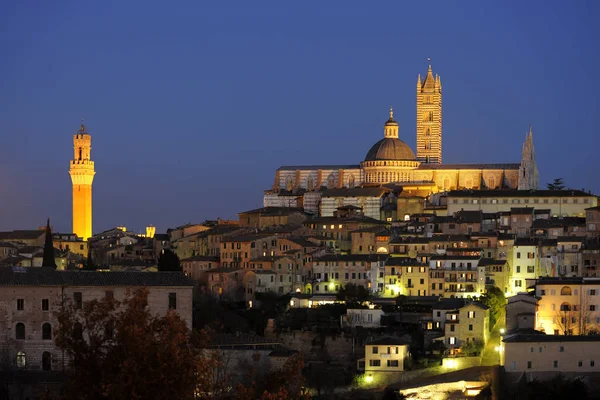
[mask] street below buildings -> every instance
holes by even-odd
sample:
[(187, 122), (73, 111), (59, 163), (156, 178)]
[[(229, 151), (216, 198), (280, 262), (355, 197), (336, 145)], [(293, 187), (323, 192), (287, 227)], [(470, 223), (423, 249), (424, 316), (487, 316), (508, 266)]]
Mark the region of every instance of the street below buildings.
[(501, 330), (504, 330), (506, 325), (505, 310), (503, 309), (500, 314), (498, 319), (495, 325), (490, 333), (490, 336), (487, 343), (484, 347), (481, 357), (481, 366), (491, 366), (500, 365), (500, 351), (502, 350), (501, 343), (502, 345), (501, 338), (502, 340)]

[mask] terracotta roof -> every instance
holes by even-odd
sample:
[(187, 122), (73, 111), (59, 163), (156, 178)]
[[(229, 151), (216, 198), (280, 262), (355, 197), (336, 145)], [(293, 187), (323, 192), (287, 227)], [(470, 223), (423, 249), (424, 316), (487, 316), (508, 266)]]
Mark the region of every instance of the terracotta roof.
[(442, 298), (436, 303), (432, 306), (433, 309), (446, 310), (456, 310), (471, 304), (476, 305), (476, 306), (485, 310), (489, 308), (481, 303), (472, 301), (468, 299), (454, 298)]
[(195, 256), (187, 258), (181, 260), (181, 262), (190, 261), (205, 261), (218, 262), (220, 261), (219, 257), (209, 256)]
[(521, 167), (519, 163), (492, 164), (434, 164), (422, 163), (418, 169), (437, 170), (449, 169), (470, 170), (480, 170), (484, 169), (491, 170), (517, 170)]
[(448, 193), (448, 197), (528, 197), (566, 197), (570, 196), (591, 197), (595, 196), (580, 190), (453, 190)]
[(390, 266), (425, 266), (428, 264), (422, 263), (418, 260), (414, 258), (404, 257), (391, 257), (387, 260), (385, 265)]
[(322, 197), (380, 197), (384, 194), (390, 192), (390, 189), (382, 187), (364, 187), (362, 188), (359, 187), (355, 188), (341, 188), (329, 189), (324, 191)]
[(213, 268), (205, 271), (205, 272), (210, 273), (231, 273), (243, 270), (241, 268), (237, 268), (221, 267), (216, 267), (218, 268)]
[(479, 262), (478, 266), (498, 265), (505, 265), (507, 262), (507, 260), (501, 260), (489, 258), (482, 258)]
[(211, 346), (225, 346), (248, 345), (281, 345), (281, 341), (270, 339), (260, 336), (244, 333), (231, 334), (227, 333), (222, 333), (214, 336), (213, 340), (211, 342)]
[(342, 170), (351, 169), (360, 169), (360, 165), (354, 164), (349, 165), (315, 165), (293, 166), (282, 166), (277, 169), (277, 171), (290, 170), (294, 171), (297, 170), (337, 170), (344, 169)]
[(188, 278), (183, 273), (177, 272), (108, 272), (86, 271), (58, 271), (46, 268), (0, 267), (0, 286), (194, 286), (194, 282)]
[(391, 345), (395, 346), (404, 345), (408, 345), (409, 343), (403, 340), (398, 337), (390, 336), (386, 336), (379, 338), (367, 343), (367, 345)]
[(45, 231), (41, 230), (14, 230), (16, 231), (0, 232), (0, 241), (13, 240), (26, 240), (37, 239), (41, 236), (45, 235)]
[(303, 208), (287, 207), (264, 207), (262, 208), (239, 212), (238, 215), (243, 214), (259, 214), (264, 216), (268, 216), (289, 215), (295, 213), (304, 213)]
[(556, 335), (534, 334), (514, 334), (516, 335), (505, 336), (502, 342), (509, 343), (514, 343), (525, 342), (529, 343), (536, 342), (600, 342), (600, 336), (591, 336), (569, 335)]
[(326, 261), (339, 261), (346, 262), (351, 261), (368, 262), (385, 261), (389, 256), (386, 254), (350, 254), (346, 255), (325, 255), (314, 260), (315, 262)]

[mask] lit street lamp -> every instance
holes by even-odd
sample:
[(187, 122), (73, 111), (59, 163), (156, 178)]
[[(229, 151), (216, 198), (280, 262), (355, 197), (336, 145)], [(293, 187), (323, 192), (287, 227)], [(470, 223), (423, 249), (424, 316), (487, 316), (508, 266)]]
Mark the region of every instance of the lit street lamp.
[(504, 350), (504, 348), (502, 344), (499, 344), (501, 345), (495, 347), (495, 351), (499, 353), (499, 361), (501, 367), (503, 364), (503, 358), (502, 354)]

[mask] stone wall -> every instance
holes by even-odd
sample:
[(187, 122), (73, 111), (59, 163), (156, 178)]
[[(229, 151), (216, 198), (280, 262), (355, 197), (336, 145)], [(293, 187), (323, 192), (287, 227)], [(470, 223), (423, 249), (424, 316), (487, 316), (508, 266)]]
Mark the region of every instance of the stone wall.
[(355, 359), (364, 357), (364, 345), (355, 344), (355, 349), (353, 353), (353, 342), (352, 338), (346, 338), (342, 335), (323, 335), (309, 331), (294, 331), (277, 335), (271, 331), (266, 330), (265, 335), (270, 338), (276, 338), (283, 343), (284, 346), (290, 349), (299, 351), (303, 356), (305, 362), (316, 361), (322, 361), (328, 359), (347, 364), (355, 365)]

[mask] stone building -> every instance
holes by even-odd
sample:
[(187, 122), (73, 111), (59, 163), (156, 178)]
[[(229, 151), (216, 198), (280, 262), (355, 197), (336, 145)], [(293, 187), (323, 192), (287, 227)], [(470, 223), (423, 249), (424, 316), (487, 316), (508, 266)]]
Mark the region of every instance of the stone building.
[(389, 374), (400, 373), (404, 370), (405, 361), (409, 358), (409, 345), (404, 341), (397, 337), (389, 336), (385, 336), (371, 341), (365, 345), (365, 358), (359, 359), (357, 364), (359, 370), (364, 370), (366, 376), (373, 382), (378, 382)]
[(123, 300), (127, 291), (142, 288), (148, 288), (148, 305), (152, 314), (164, 315), (168, 310), (175, 309), (191, 330), (192, 324), (192, 295), (193, 283), (182, 274), (178, 273), (99, 272), (91, 271), (59, 271), (49, 268), (0, 267), (0, 354), (5, 357), (2, 361), (8, 370), (18, 367), (30, 370), (62, 370), (68, 366), (68, 361), (54, 343), (53, 336), (58, 323), (55, 313), (62, 307), (65, 301), (73, 301), (78, 308), (85, 302), (111, 295), (117, 300)]
[(405, 186), (405, 190), (414, 189), (427, 195), (441, 191), (464, 189), (537, 189), (538, 183), (538, 175), (531, 128), (526, 138), (521, 163), (493, 164), (442, 164), (442, 89), (440, 77), (432, 72), (431, 64), (423, 81), (419, 76), (417, 82), (416, 139), (416, 153), (399, 137), (399, 126), (391, 109), (383, 128), (383, 138), (375, 143), (367, 152), (363, 161), (358, 164), (338, 165), (284, 166), (277, 169), (272, 190), (265, 191), (264, 204), (283, 204), (275, 199), (280, 195), (288, 198), (291, 192), (305, 197), (312, 192), (319, 192), (321, 188), (332, 189), (352, 188), (363, 185), (396, 183)]
[(560, 374), (568, 378), (595, 375), (600, 371), (600, 336), (563, 336), (532, 334), (517, 334), (504, 337), (501, 355), (502, 359), (501, 363), (505, 369), (508, 379), (511, 383), (523, 378), (524, 373), (527, 381), (536, 379), (547, 380)]
[(489, 308), (482, 304), (464, 299), (442, 299), (433, 306), (433, 319), (435, 323), (440, 322), (440, 327), (444, 332), (444, 336), (435, 340), (443, 340), (446, 346), (450, 349), (451, 355), (466, 343), (478, 340), (485, 344), (489, 337)]
[(507, 303), (505, 307), (506, 311), (506, 332), (510, 333), (520, 330), (531, 331), (535, 329), (536, 318), (535, 318), (538, 307), (537, 299), (530, 293), (523, 292), (507, 298)]
[(448, 193), (446, 197), (448, 215), (452, 215), (458, 211), (465, 210), (481, 211), (487, 213), (510, 212), (513, 207), (532, 207), (536, 209), (547, 209), (552, 217), (585, 217), (587, 208), (598, 206), (598, 196), (579, 190), (464, 190), (453, 190)]

